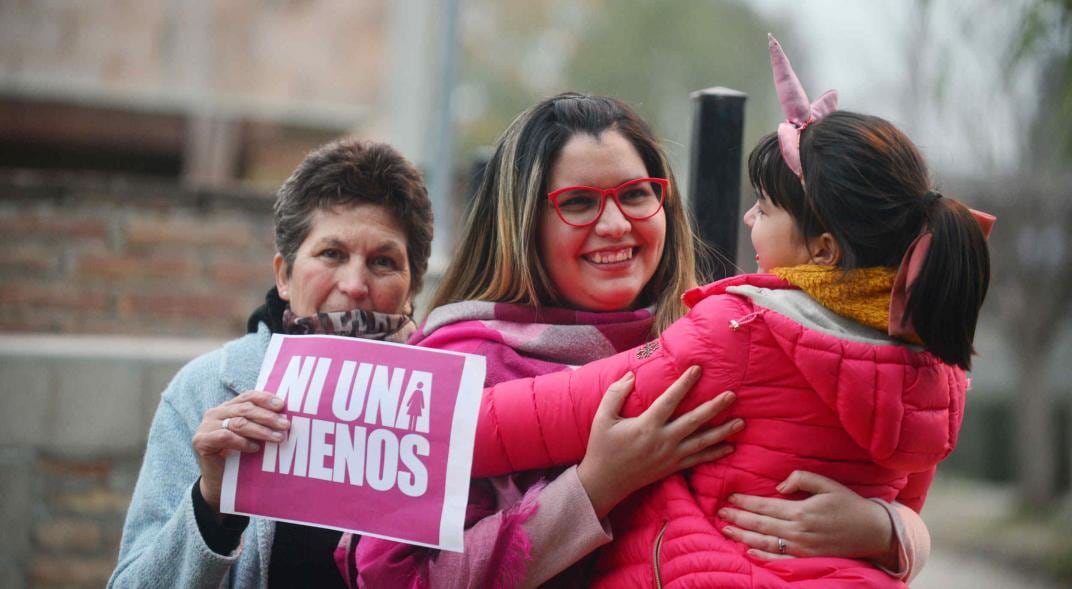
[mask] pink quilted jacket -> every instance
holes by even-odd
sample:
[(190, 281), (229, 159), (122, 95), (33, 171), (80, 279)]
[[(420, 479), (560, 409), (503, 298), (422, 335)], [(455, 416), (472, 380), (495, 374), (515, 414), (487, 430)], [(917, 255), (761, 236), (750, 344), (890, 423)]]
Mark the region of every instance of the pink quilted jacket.
[(523, 470), (578, 463), (582, 459), (597, 405), (609, 384), (631, 369), (636, 375), (636, 389), (627, 400), (622, 414), (638, 415), (691, 364), (703, 366), (702, 378), (678, 409), (679, 414), (726, 390), (736, 391), (737, 401), (720, 420), (743, 417), (747, 427), (733, 439), (735, 453), (668, 478), (632, 495), (611, 514), (616, 541), (602, 552), (597, 567), (596, 586), (725, 587), (892, 587), (904, 585), (860, 560), (834, 558), (799, 558), (769, 562), (747, 557), (745, 546), (723, 537), (717, 511), (734, 492), (779, 497), (775, 486), (797, 468), (834, 478), (864, 496), (899, 501), (919, 511), (937, 464), (953, 450), (961, 422), (967, 380), (962, 370), (942, 363), (929, 354), (885, 339), (878, 333), (838, 329), (838, 319), (796, 290), (790, 300), (810, 302), (813, 308), (802, 314), (777, 302), (794, 288), (773, 275), (743, 275), (707, 285), (685, 294), (690, 313), (666, 330), (658, 340), (572, 371), (504, 383), (485, 391), (475, 445), (474, 476), (481, 477)]

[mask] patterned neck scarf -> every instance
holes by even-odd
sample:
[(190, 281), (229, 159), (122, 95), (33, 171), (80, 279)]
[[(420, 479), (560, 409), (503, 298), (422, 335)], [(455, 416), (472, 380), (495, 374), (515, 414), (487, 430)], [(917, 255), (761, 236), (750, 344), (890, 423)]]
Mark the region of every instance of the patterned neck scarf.
[(283, 324), (285, 333), (297, 335), (333, 335), (385, 341), (403, 344), (415, 330), (416, 325), (410, 316), (401, 314), (389, 314), (357, 309), (352, 310), (323, 313), (300, 317), (295, 315), (288, 306), (283, 313)]

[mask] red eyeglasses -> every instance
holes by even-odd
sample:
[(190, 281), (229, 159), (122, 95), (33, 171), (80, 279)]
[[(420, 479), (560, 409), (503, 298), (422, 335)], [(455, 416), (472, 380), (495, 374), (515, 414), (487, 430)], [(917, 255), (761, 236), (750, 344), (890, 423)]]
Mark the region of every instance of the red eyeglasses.
[(603, 213), (607, 197), (612, 197), (625, 218), (635, 221), (645, 220), (653, 216), (661, 210), (665, 195), (668, 190), (668, 180), (661, 178), (640, 178), (628, 181), (616, 187), (607, 189), (585, 186), (570, 186), (550, 192), (548, 196), (561, 220), (571, 226), (584, 227), (595, 223)]

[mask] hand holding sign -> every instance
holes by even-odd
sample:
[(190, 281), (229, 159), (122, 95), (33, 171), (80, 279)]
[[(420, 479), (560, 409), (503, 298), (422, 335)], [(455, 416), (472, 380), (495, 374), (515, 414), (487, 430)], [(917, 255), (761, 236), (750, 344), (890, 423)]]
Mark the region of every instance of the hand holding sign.
[[(211, 475), (221, 453), (229, 450), (218, 496), (222, 511), (343, 530), (460, 552), (477, 408), (483, 390), (484, 364), (482, 357), (351, 338), (274, 335), (267, 352), (257, 386), (273, 393), (252, 391), (207, 412), (194, 445)], [(223, 418), (238, 426), (220, 429)], [(209, 493), (219, 479), (208, 477)]]
[(249, 453), (260, 451), (260, 442), (280, 442), (291, 423), (279, 413), (283, 408), (283, 401), (271, 393), (262, 391), (247, 391), (205, 412), (201, 423), (193, 436), (192, 445), (198, 457), (201, 473), (200, 490), (203, 497), (218, 515), (226, 455), (227, 450)]

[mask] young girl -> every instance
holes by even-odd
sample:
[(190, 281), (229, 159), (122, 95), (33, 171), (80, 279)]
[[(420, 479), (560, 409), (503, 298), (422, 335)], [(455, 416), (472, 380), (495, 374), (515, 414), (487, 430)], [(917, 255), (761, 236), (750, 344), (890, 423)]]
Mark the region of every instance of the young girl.
[[(474, 477), (582, 462), (577, 476), (597, 479), (614, 473), (586, 457), (594, 451), (604, 452), (607, 436), (593, 433), (617, 426), (617, 414), (689, 412), (723, 389), (737, 392), (726, 419), (743, 418), (749, 426), (734, 437), (734, 453), (670, 476), (626, 499), (612, 515), (615, 542), (603, 550), (596, 567), (597, 586), (763, 587), (800, 586), (895, 586), (901, 583), (861, 561), (844, 558), (757, 559), (745, 549), (739, 531), (726, 528), (735, 494), (798, 496), (797, 471), (810, 471), (838, 480), (861, 495), (921, 508), (937, 463), (953, 449), (960, 425), (976, 320), (989, 283), (989, 258), (984, 236), (993, 220), (931, 190), (923, 157), (904, 134), (879, 117), (834, 111), (837, 96), (830, 92), (811, 105), (773, 37), (770, 48), (778, 93), (789, 120), (760, 142), (749, 157), (749, 175), (758, 200), (745, 216), (762, 274), (739, 276), (694, 289), (683, 297), (691, 311), (648, 344), (572, 371), (501, 384), (486, 391), (475, 446)], [(700, 380), (675, 411), (676, 395), (660, 395), (683, 370)], [(788, 554), (803, 536), (772, 537), (767, 552)], [(578, 212), (587, 204), (566, 197)], [(564, 195), (553, 193), (561, 210)]]

